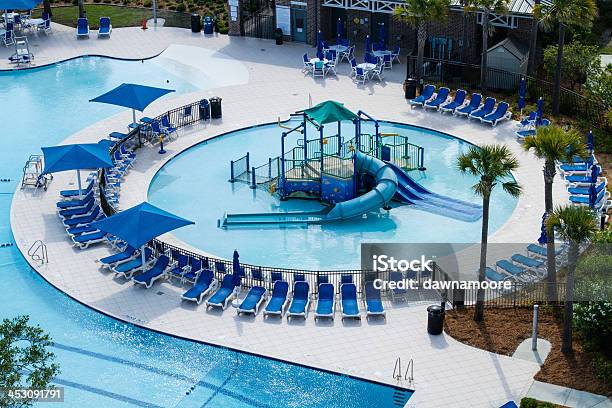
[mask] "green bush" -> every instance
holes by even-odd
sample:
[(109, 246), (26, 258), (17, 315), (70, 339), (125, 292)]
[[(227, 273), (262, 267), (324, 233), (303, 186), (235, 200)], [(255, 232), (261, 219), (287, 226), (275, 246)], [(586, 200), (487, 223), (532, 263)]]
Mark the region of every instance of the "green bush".
[(590, 302), (588, 303), (576, 303), (574, 309), (574, 325), (579, 335), (589, 350), (596, 351), (606, 351), (608, 343), (612, 337), (612, 302)]
[(535, 399), (526, 397), (522, 399), (520, 404), (520, 408), (554, 408), (554, 404), (547, 402), (539, 401)]
[(177, 5), (175, 10), (180, 12), (184, 12), (186, 11), (186, 7), (184, 3), (183, 4), (182, 2)]
[(599, 353), (594, 356), (593, 361), (594, 368), (596, 376), (600, 379), (604, 381), (609, 384), (612, 383), (612, 362), (602, 354)]

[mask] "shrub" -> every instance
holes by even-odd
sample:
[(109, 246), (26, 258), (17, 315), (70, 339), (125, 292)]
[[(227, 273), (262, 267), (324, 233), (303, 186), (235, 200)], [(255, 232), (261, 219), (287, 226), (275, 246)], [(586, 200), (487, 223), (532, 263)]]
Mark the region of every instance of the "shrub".
[(522, 399), (520, 404), (520, 408), (554, 408), (554, 404), (547, 402), (539, 401), (535, 399), (526, 397)]
[[(562, 82), (569, 84), (573, 90), (577, 84), (584, 84), (589, 76), (593, 75), (600, 69), (601, 61), (599, 54), (599, 47), (590, 45), (585, 45), (573, 40), (573, 42), (565, 45), (564, 49), (562, 70), (561, 77)], [(544, 54), (544, 66), (549, 76), (553, 77), (556, 65), (557, 51), (557, 44), (545, 47)]]
[(612, 383), (612, 361), (611, 361), (603, 355), (598, 353), (594, 356), (593, 361), (594, 368), (596, 376), (607, 383)]
[(574, 309), (574, 325), (579, 335), (589, 350), (600, 351), (606, 351), (607, 342), (612, 338), (612, 302), (590, 302), (588, 303), (576, 303)]
[(176, 7), (175, 10), (180, 12), (184, 12), (186, 11), (186, 7), (184, 3), (180, 2)]

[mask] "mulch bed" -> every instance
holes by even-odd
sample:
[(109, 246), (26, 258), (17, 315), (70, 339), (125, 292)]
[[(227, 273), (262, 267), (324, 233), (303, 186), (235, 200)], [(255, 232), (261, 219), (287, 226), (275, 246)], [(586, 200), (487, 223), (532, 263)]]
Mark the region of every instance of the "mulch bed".
[[(474, 322), (473, 317), (473, 308), (466, 308), (447, 312), (445, 322), (445, 331), (454, 338), (466, 344), (500, 354), (511, 356), (518, 346), (523, 340), (531, 337), (533, 310), (528, 308), (506, 309), (497, 308), (485, 309), (485, 322)], [(546, 360), (544, 365), (534, 378), (539, 381), (550, 383), (603, 395), (612, 396), (612, 386), (596, 377), (590, 355), (584, 350), (580, 341), (574, 334), (573, 346), (574, 352), (567, 355), (560, 352), (562, 328), (562, 310), (553, 311), (542, 307), (540, 311), (539, 322), (539, 337), (549, 340), (552, 344), (552, 349)]]

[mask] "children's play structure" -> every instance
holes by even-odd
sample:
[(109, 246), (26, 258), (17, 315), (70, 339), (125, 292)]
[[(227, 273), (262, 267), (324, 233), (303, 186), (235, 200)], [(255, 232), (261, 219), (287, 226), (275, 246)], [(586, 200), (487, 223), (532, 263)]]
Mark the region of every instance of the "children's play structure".
[[(225, 214), (219, 222), (219, 227), (254, 226), (266, 224), (311, 224), (343, 220), (357, 217), (380, 208), (391, 209), (390, 202), (394, 199), (402, 204), (415, 206), (421, 209), (469, 222), (478, 220), (483, 213), (480, 206), (433, 193), (415, 181), (407, 173), (411, 171), (424, 171), (424, 148), (411, 143), (405, 135), (380, 133), (378, 121), (363, 111), (354, 113), (337, 102), (327, 101), (299, 113), (301, 122), (293, 128), (278, 123), (283, 130), (281, 137), (281, 155), (258, 167), (251, 167), (249, 153), (230, 163), (230, 182), (246, 182), (253, 188), (264, 189), (284, 200), (295, 198), (315, 198), (327, 205), (322, 211), (307, 211)], [(345, 120), (354, 124), (354, 134), (347, 140), (343, 137), (341, 124)], [(337, 123), (337, 133), (331, 136), (324, 133), (324, 127), (332, 123)], [(286, 151), (287, 139), (291, 136), (297, 136), (297, 146)], [(374, 133), (362, 133), (363, 122), (374, 123)], [(308, 138), (314, 130), (316, 137)]]

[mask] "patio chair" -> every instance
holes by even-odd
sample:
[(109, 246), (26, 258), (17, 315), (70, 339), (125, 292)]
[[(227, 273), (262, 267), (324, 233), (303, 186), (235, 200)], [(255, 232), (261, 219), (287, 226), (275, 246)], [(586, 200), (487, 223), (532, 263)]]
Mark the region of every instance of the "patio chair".
[(478, 93), (473, 93), (469, 103), (459, 108), (456, 108), (453, 113), (460, 116), (467, 116), (471, 113), (479, 108), (482, 100), (482, 95)]
[(181, 278), (181, 282), (182, 284), (186, 282), (194, 283), (198, 280), (199, 276), (203, 273), (207, 273), (209, 270), (202, 260), (199, 258), (191, 258), (190, 264), (186, 269)]
[(166, 272), (169, 267), (173, 267), (168, 256), (164, 255), (161, 255), (152, 267), (144, 272), (132, 278), (132, 281), (137, 285), (143, 285), (147, 289), (151, 287), (154, 283), (156, 281), (166, 276)]
[(174, 277), (178, 278), (182, 283), (183, 279), (183, 275), (190, 271), (189, 264), (189, 258), (187, 255), (176, 253), (173, 250), (172, 257), (176, 262), (173, 268), (169, 271), (168, 275), (170, 279)]
[[(404, 301), (407, 300), (408, 293), (408, 289), (401, 289), (397, 287), (391, 290), (391, 295), (392, 301), (400, 300)], [(389, 282), (399, 282), (404, 279), (402, 273), (398, 271), (393, 271), (389, 273)]]
[(175, 124), (170, 123), (168, 115), (167, 114), (162, 116), (161, 120), (161, 124), (164, 132), (168, 135), (169, 139), (172, 134), (178, 135), (177, 134), (177, 128)]
[(259, 286), (253, 286), (249, 291), (246, 296), (237, 309), (237, 315), (240, 315), (241, 313), (257, 315), (266, 298), (266, 288)]
[(104, 36), (108, 37), (110, 38), (112, 30), (112, 27), (111, 22), (109, 17), (100, 17), (99, 25), (98, 38)]
[(441, 87), (438, 91), (438, 92), (435, 98), (424, 103), (423, 106), (426, 109), (432, 108), (433, 109), (438, 110), (440, 105), (443, 103), (446, 103), (450, 92), (449, 88), (445, 87)]
[(226, 274), (223, 278), (220, 288), (206, 301), (207, 310), (210, 307), (219, 307), (223, 309), (226, 309), (230, 301), (237, 296), (237, 290), (238, 286), (235, 286), (233, 282), (233, 274)]
[(337, 53), (336, 55), (334, 51), (334, 54), (335, 56), (333, 60), (329, 60), (325, 67), (325, 71), (326, 75), (329, 74), (330, 70), (335, 75), (337, 75), (336, 68), (338, 61)]
[(492, 113), (495, 107), (496, 99), (492, 97), (487, 97), (483, 105), (479, 109), (475, 110), (468, 115), (468, 119), (480, 119)]
[(368, 78), (368, 76), (364, 69), (360, 67), (356, 67), (355, 70), (355, 80), (360, 83), (364, 85)]
[(324, 78), (325, 76), (325, 69), (324, 62), (320, 60), (315, 62), (312, 70), (313, 78), (320, 77)]
[(400, 58), (400, 45), (396, 46), (391, 55), (392, 57), (392, 61), (397, 61), (397, 63), (401, 63)]
[(487, 115), (483, 116), (480, 120), (484, 123), (488, 123), (494, 126), (501, 121), (510, 119), (512, 115), (512, 112), (508, 111), (509, 105), (505, 102), (500, 102), (497, 106), (495, 111)]
[(181, 295), (181, 299), (184, 300), (196, 302), (198, 305), (202, 303), (203, 298), (207, 296), (210, 292), (216, 289), (217, 285), (217, 281), (214, 277), (213, 271), (208, 270), (204, 270), (197, 279), (194, 286)]
[(374, 77), (378, 78), (379, 81), (383, 81), (382, 72), (383, 74), (384, 67), (384, 63), (380, 59), (375, 68), (368, 73), (369, 77), (373, 79)]
[(46, 34), (50, 33), (51, 31), (51, 20), (48, 15), (49, 14), (43, 13), (43, 18), (42, 16), (43, 21), (37, 25), (37, 31), (42, 31)]
[(366, 318), (373, 316), (379, 316), (386, 317), (386, 313), (382, 302), (380, 290), (375, 288), (373, 283), (374, 282), (370, 281), (365, 283), (365, 290), (366, 312)]
[(499, 273), (499, 270), (509, 275), (513, 276), (519, 280), (526, 282), (532, 282), (536, 278), (532, 275), (530, 275), (527, 269), (514, 264), (510, 261), (504, 259), (496, 262), (496, 268)]
[(309, 58), (307, 54), (304, 54), (303, 57), (303, 67), (302, 71), (308, 73), (312, 72), (314, 65), (311, 63)]
[(518, 124), (518, 127), (521, 128), (527, 127), (534, 124), (537, 117), (537, 112), (535, 111), (531, 111), (529, 115), (521, 120)]
[(62, 199), (73, 199), (80, 196), (85, 195), (92, 191), (94, 186), (95, 178), (91, 178), (85, 188), (86, 189), (80, 190), (76, 189), (68, 190), (64, 190), (60, 191), (60, 195)]
[(88, 201), (86, 205), (82, 207), (73, 208), (69, 208), (64, 210), (59, 210), (58, 215), (63, 219), (67, 219), (76, 216), (83, 216), (91, 213), (94, 208), (94, 204), (97, 208), (97, 206), (94, 199)]
[(341, 301), (342, 319), (347, 318), (352, 318), (361, 319), (357, 298), (357, 294), (356, 285), (352, 283), (348, 283), (341, 286)]
[(66, 209), (83, 207), (87, 205), (90, 201), (94, 200), (94, 192), (92, 188), (84, 197), (80, 199), (76, 198), (71, 200), (66, 200), (60, 201), (56, 203), (56, 207), (61, 210)]
[(302, 317), (306, 319), (310, 302), (310, 295), (309, 284), (303, 281), (299, 281), (294, 283), (293, 296), (287, 314), (288, 319), (291, 317)]
[(356, 74), (357, 64), (355, 59), (354, 57), (350, 59), (349, 62), (351, 66), (351, 71), (352, 69), (350, 76), (355, 76)]
[(411, 100), (409, 100), (410, 105), (413, 106), (422, 106), (428, 101), (433, 98), (435, 91), (435, 86), (431, 84), (427, 84), (423, 89), (423, 91), (420, 95), (415, 98)]
[(143, 266), (142, 260), (142, 256), (138, 256), (127, 262), (121, 263), (110, 268), (112, 272), (114, 272), (116, 276), (123, 276), (126, 280), (131, 278), (134, 274), (143, 270), (147, 268), (155, 262), (155, 258), (153, 255), (153, 251), (149, 248), (145, 246), (145, 262)]
[(77, 38), (79, 38), (84, 37), (89, 38), (89, 27), (87, 18), (78, 18), (77, 23), (77, 35), (76, 33)]
[(128, 246), (122, 251), (99, 259), (95, 262), (99, 263), (101, 268), (111, 268), (121, 263), (126, 262), (135, 258), (139, 254), (138, 251), (130, 246)]
[(391, 54), (384, 54), (382, 60), (384, 68), (392, 68), (392, 60), (393, 58)]
[(350, 274), (342, 274), (341, 277), (341, 284), (348, 283), (354, 283), (353, 280), (353, 276)]
[(439, 109), (441, 112), (454, 112), (458, 108), (462, 106), (465, 102), (465, 98), (467, 94), (466, 90), (458, 89), (455, 94), (454, 98), (451, 102), (441, 105)]
[(350, 46), (343, 52), (339, 53), (339, 62), (346, 59), (347, 62), (351, 62), (350, 61), (353, 57), (354, 50), (354, 46)]
[(98, 230), (97, 231), (76, 235), (71, 235), (70, 237), (73, 243), (73, 246), (81, 249), (85, 249), (94, 244), (100, 243), (106, 241), (106, 233)]
[(14, 45), (15, 43), (14, 37), (14, 33), (12, 29), (9, 30), (8, 27), (11, 24), (7, 24), (7, 29), (3, 35), (2, 38), (3, 42), (5, 46)]
[(278, 280), (274, 282), (273, 290), (270, 301), (269, 301), (264, 310), (264, 318), (268, 315), (273, 315), (282, 317), (289, 301), (288, 296), (288, 291), (289, 287), (287, 281)]
[(273, 283), (277, 281), (282, 281), (283, 279), (282, 272), (274, 271), (272, 272), (271, 273), (271, 280)]
[(81, 225), (88, 224), (96, 220), (100, 215), (101, 211), (99, 206), (95, 206), (92, 212), (86, 215), (80, 216), (76, 216), (63, 220), (64, 227), (73, 227)]
[(536, 259), (520, 254), (515, 254), (511, 256), (511, 260), (516, 264), (519, 264), (519, 266), (524, 267), (530, 269), (534, 271), (541, 268), (545, 267), (545, 261)]
[(335, 301), (335, 293), (333, 284), (327, 283), (320, 283), (319, 286), (317, 303), (315, 311), (315, 320), (322, 317), (334, 319)]

